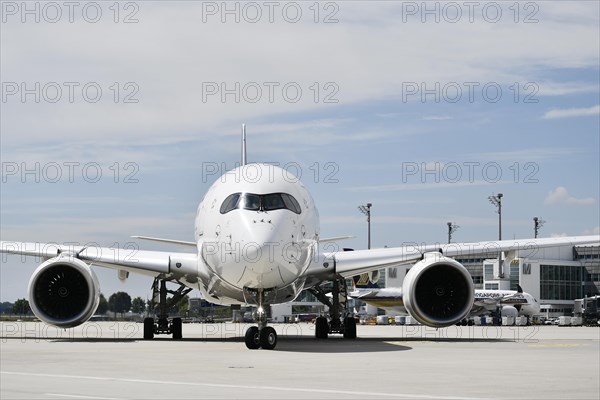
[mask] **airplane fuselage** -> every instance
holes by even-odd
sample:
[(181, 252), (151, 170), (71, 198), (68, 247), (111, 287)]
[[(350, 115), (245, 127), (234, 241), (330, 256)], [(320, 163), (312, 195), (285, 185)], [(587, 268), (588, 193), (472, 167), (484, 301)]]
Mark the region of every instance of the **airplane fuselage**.
[(284, 169), (268, 164), (248, 164), (228, 172), (219, 178), (209, 189), (198, 207), (195, 222), (195, 238), (198, 250), (199, 289), (212, 301), (258, 304), (257, 292), (261, 290), (271, 303), (292, 301), (304, 287), (304, 274), (318, 250), (319, 226), (319, 216), (313, 200), (308, 191), (297, 178)]
[[(513, 306), (518, 307), (519, 315), (532, 316), (539, 313), (540, 309), (539, 303), (530, 293), (505, 290), (475, 290), (474, 295), (473, 306), (469, 316), (475, 316), (489, 313), (495, 311), (497, 306)], [(401, 288), (377, 288), (375, 289), (357, 289), (351, 296), (374, 306), (388, 310), (403, 313), (407, 313), (405, 308)]]

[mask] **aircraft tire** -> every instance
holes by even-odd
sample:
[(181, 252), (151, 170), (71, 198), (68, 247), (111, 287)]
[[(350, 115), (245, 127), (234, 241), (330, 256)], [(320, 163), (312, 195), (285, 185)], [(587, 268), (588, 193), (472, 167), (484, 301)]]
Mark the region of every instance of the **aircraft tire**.
[(356, 321), (354, 317), (350, 316), (344, 319), (344, 330), (343, 337), (346, 339), (356, 339), (357, 336), (356, 331)]
[(173, 339), (182, 339), (182, 322), (181, 318), (173, 318), (172, 323), (172, 335)]
[(277, 334), (274, 328), (268, 326), (263, 328), (260, 332), (259, 336), (260, 346), (264, 349), (269, 350), (274, 349), (277, 343)]
[(152, 318), (146, 318), (144, 319), (143, 328), (143, 338), (146, 340), (152, 340), (154, 337), (154, 319)]
[(317, 319), (316, 317), (315, 328), (315, 335), (317, 339), (327, 339), (329, 331), (329, 327), (328, 322), (326, 317), (318, 317)]
[(252, 327), (248, 328), (245, 334), (245, 343), (247, 348), (250, 349), (259, 349), (260, 347), (260, 332), (257, 326), (250, 326)]

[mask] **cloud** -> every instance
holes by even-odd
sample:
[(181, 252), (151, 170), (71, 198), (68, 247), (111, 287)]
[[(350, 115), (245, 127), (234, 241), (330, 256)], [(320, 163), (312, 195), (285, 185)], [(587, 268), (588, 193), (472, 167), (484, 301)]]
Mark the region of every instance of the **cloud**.
[(442, 189), (466, 187), (470, 187), (490, 185), (496, 185), (510, 183), (507, 181), (500, 181), (496, 182), (481, 180), (474, 180), (472, 181), (462, 181), (452, 182), (448, 181), (432, 182), (410, 183), (406, 183), (382, 185), (360, 186), (348, 187), (344, 189), (350, 192), (388, 192), (412, 190), (427, 189)]
[(544, 114), (543, 119), (571, 118), (578, 117), (595, 116), (600, 115), (600, 105), (596, 105), (588, 108), (580, 108), (560, 109), (556, 109), (548, 111)]
[(568, 234), (564, 232), (560, 233), (553, 233), (549, 236), (552, 238), (568, 237)]
[[(2, 26), (2, 74), (4, 83), (36, 83), (59, 82), (63, 92), (60, 102), (22, 102), (17, 94), (3, 104), (3, 118), (4, 144), (48, 142), (127, 141), (138, 143), (208, 139), (232, 125), (232, 121), (252, 122), (263, 117), (306, 113), (324, 109), (401, 98), (403, 84), (410, 82), (436, 84), (470, 82), (508, 84), (538, 80), (538, 70), (549, 68), (596, 68), (598, 43), (597, 6), (586, 2), (544, 8), (544, 24), (514, 24), (508, 16), (496, 25), (479, 19), (474, 23), (463, 17), (459, 23), (422, 23), (419, 14), (402, 24), (402, 4), (390, 1), (375, 8), (365, 2), (344, 2), (338, 16), (340, 24), (314, 24), (311, 10), (304, 6), (302, 23), (292, 25), (278, 16), (273, 24), (264, 20), (267, 10), (263, 7), (263, 22), (255, 24), (235, 22), (231, 15), (224, 24), (218, 14), (203, 23), (202, 5), (198, 2), (183, 2), (168, 8), (159, 2), (144, 2), (139, 24), (115, 24), (107, 20), (99, 24), (43, 24), (23, 23), (15, 17)], [(86, 102), (81, 94), (84, 84), (97, 83), (104, 94), (98, 103)], [(296, 84), (303, 90), (299, 102), (287, 101), (282, 90), (289, 83)], [(585, 84), (545, 88), (548, 93), (587, 91)], [(70, 103), (64, 82), (78, 82), (76, 101)], [(253, 90), (238, 89), (222, 98), (225, 89), (231, 90), (237, 85), (261, 90), (260, 100), (254, 103)], [(207, 96), (206, 83), (227, 84), (219, 94)], [(136, 84), (135, 103), (125, 103), (124, 96), (133, 93), (127, 83)], [(276, 82), (272, 101), (266, 82)], [(524, 78), (522, 70), (535, 65), (533, 71)], [(115, 81), (120, 91), (115, 104)], [(505, 5), (503, 15), (511, 15)]]
[(541, 148), (531, 148), (511, 150), (509, 151), (493, 152), (477, 153), (473, 155), (480, 159), (500, 160), (505, 161), (514, 162), (518, 160), (523, 161), (538, 161), (550, 159), (555, 159), (574, 156), (581, 153), (581, 149), (562, 147), (555, 147)]
[(539, 85), (539, 90), (537, 94), (540, 96), (559, 96), (575, 94), (586, 93), (596, 93), (598, 89), (597, 85), (585, 83), (575, 82), (560, 83), (558, 82), (541, 82)]
[(544, 205), (559, 205), (563, 204), (572, 205), (593, 205), (596, 203), (596, 199), (591, 197), (585, 198), (577, 198), (570, 195), (565, 187), (559, 186), (548, 194), (544, 201)]
[(581, 234), (585, 235), (600, 235), (600, 226), (597, 226), (592, 229), (587, 230), (587, 229)]
[(423, 117), (423, 120), (432, 121), (438, 121), (449, 120), (453, 119), (453, 117), (446, 115), (430, 115), (432, 116), (427, 116)]

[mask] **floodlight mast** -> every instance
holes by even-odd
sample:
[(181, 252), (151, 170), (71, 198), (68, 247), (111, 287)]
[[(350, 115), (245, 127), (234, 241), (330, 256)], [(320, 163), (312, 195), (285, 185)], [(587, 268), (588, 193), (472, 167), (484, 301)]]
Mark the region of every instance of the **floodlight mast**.
[(371, 247), (371, 211), (372, 203), (368, 203), (365, 205), (360, 205), (358, 208), (363, 214), (367, 216), (368, 230), (368, 249), (372, 248)]
[(447, 224), (448, 228), (448, 243), (451, 243), (452, 236), (455, 231), (461, 227), (452, 222), (448, 222)]
[[(499, 193), (496, 195), (488, 196), (488, 200), (497, 208), (497, 212), (499, 216), (499, 230), (498, 236), (499, 236), (498, 240), (502, 240), (502, 200), (503, 194)], [(502, 252), (500, 252), (498, 256), (498, 262), (499, 266), (498, 271), (499, 279), (504, 277), (502, 257)]]
[(498, 193), (497, 195), (488, 196), (490, 203), (497, 207), (497, 212), (499, 215), (499, 231), (498, 240), (502, 240), (502, 199), (503, 195), (502, 193)]
[(537, 238), (539, 233), (539, 229), (547, 222), (538, 217), (534, 217), (533, 219), (534, 223), (534, 238)]
[(242, 123), (242, 139), (241, 158), (241, 165), (243, 166), (247, 164), (247, 160), (246, 143), (246, 125)]

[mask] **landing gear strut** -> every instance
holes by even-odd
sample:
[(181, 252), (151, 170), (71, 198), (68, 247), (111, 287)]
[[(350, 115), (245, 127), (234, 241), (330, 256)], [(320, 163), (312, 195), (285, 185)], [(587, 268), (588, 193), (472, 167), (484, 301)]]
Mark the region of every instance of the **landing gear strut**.
[(248, 349), (258, 349), (260, 348), (268, 350), (275, 349), (277, 342), (277, 334), (274, 328), (267, 326), (267, 313), (263, 307), (264, 301), (264, 289), (259, 289), (256, 294), (256, 298), (258, 301), (259, 306), (255, 315), (255, 319), (258, 325), (248, 328), (245, 334), (245, 343)]
[[(166, 289), (166, 281), (155, 277), (153, 286), (152, 310), (158, 305), (158, 309), (157, 322), (151, 317), (144, 319), (144, 339), (149, 340), (153, 339), (155, 334), (172, 334), (173, 339), (182, 339), (182, 322), (181, 318), (173, 318), (169, 321), (168, 314), (168, 310), (188, 293), (193, 290), (182, 285), (175, 291)], [(167, 293), (173, 294), (171, 298), (167, 300)]]
[(326, 291), (320, 286), (309, 289), (310, 292), (316, 296), (318, 300), (329, 308), (330, 322), (323, 316), (316, 318), (315, 335), (316, 339), (326, 339), (328, 335), (333, 333), (342, 334), (345, 339), (356, 339), (356, 321), (353, 315), (348, 311), (347, 298), (347, 287), (344, 277), (339, 277), (332, 282), (331, 298), (328, 297)]

